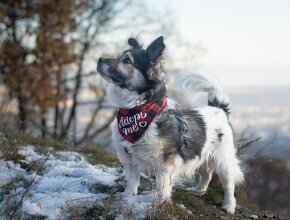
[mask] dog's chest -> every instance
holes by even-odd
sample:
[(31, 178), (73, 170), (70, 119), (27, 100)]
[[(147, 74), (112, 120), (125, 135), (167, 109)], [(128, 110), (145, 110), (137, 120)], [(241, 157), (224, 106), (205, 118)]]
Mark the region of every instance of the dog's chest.
[(158, 120), (158, 115), (156, 118), (150, 125), (146, 131), (143, 135), (137, 142), (133, 144), (124, 139), (122, 135), (119, 133), (117, 120), (115, 120), (115, 121), (112, 128), (112, 139), (114, 146), (118, 153), (119, 154), (128, 154), (132, 159), (136, 158), (138, 160), (146, 161), (150, 161), (156, 159), (161, 153), (162, 147), (159, 142), (158, 137), (158, 130), (157, 125), (155, 121)]

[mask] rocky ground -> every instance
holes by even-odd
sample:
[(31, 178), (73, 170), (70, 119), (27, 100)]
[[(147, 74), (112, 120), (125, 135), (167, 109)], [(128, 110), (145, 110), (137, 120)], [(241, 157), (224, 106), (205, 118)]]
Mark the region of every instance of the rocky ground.
[(197, 195), (192, 191), (195, 181), (183, 179), (176, 180), (171, 203), (160, 203), (155, 200), (155, 180), (144, 175), (141, 176), (141, 184), (138, 196), (123, 197), (121, 193), (124, 189), (125, 183), (122, 177), (122, 169), (114, 157), (102, 151), (90, 149), (74, 151), (63, 150), (56, 150), (58, 147), (39, 148), (39, 146), (28, 145), (23, 147), (19, 147), (13, 158), (7, 157), (8, 153), (1, 148), (0, 161), (0, 219), (12, 218), (27, 219), (266, 219), (273, 218), (288, 219), (287, 213), (279, 212), (261, 211), (252, 203), (248, 199), (245, 191), (241, 188), (235, 190), (238, 204), (235, 215), (229, 215), (220, 209), (222, 203), (223, 191), (218, 181), (213, 181), (206, 195)]

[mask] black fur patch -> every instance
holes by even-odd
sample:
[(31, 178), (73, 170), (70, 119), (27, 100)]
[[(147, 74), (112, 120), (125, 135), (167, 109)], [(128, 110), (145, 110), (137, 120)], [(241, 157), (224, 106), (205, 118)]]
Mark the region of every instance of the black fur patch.
[(126, 146), (124, 149), (124, 150), (128, 155), (129, 153), (129, 152)]
[(208, 101), (208, 105), (210, 106), (219, 108), (223, 110), (226, 114), (228, 117), (230, 114), (230, 110), (229, 103), (227, 103), (219, 102), (217, 98), (213, 98), (215, 99), (212, 101)]
[[(165, 162), (172, 155), (178, 154), (186, 161), (194, 158), (201, 155), (202, 150), (206, 140), (206, 126), (204, 121), (201, 115), (197, 111), (193, 110), (174, 110), (174, 113), (178, 115), (182, 115), (189, 129), (185, 132), (181, 123), (168, 111), (164, 111), (161, 117), (157, 123), (159, 131), (159, 136), (164, 142), (164, 150), (163, 154)], [(185, 144), (184, 139), (187, 139)]]
[(161, 81), (157, 83), (152, 83), (151, 88), (149, 90), (145, 91), (145, 99), (149, 101), (148, 102), (161, 99), (166, 96), (166, 87), (164, 82)]
[(160, 36), (151, 43), (146, 50), (147, 53), (149, 58), (150, 64), (153, 64), (157, 62), (159, 58), (163, 53), (164, 49), (165, 51), (165, 46), (163, 36)]
[(128, 40), (128, 44), (134, 48), (141, 48), (142, 47), (135, 38), (129, 38)]
[(218, 141), (221, 142), (222, 140), (222, 138), (224, 134), (222, 133), (221, 129), (216, 129), (217, 137)]

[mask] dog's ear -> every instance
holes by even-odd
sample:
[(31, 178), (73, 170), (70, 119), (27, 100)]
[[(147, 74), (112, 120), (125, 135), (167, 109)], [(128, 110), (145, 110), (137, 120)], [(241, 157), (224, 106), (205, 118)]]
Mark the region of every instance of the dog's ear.
[(141, 48), (141, 47), (135, 38), (129, 38), (128, 40), (128, 44), (134, 48)]
[(160, 56), (161, 56), (165, 49), (165, 46), (163, 36), (160, 36), (151, 43), (146, 50), (147, 53), (149, 57), (149, 60), (151, 64), (156, 62)]

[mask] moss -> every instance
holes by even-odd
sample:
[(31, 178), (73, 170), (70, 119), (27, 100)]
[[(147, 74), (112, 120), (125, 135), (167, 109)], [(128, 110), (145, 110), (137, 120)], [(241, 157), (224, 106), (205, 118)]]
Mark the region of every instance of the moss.
[(179, 203), (186, 205), (199, 205), (200, 201), (197, 196), (195, 196), (193, 192), (189, 192), (182, 189), (179, 189), (174, 192), (173, 193), (172, 197), (174, 202)]
[(97, 164), (101, 164), (109, 166), (120, 166), (120, 164), (117, 158), (112, 154), (101, 148), (97, 146), (82, 146), (74, 145), (74, 144), (70, 142), (60, 141), (52, 139), (45, 139), (33, 138), (30, 142), (30, 144), (34, 145), (40, 152), (45, 153), (49, 152), (52, 148), (55, 151), (75, 151), (81, 153), (90, 163), (95, 165)]
[(206, 206), (203, 199), (202, 199), (197, 196), (192, 192), (190, 192), (183, 190), (180, 189), (180, 190), (174, 192), (172, 196), (174, 204), (183, 204), (188, 210), (192, 211), (192, 215), (191, 218), (199, 218), (200, 213), (203, 213)]
[(1, 146), (0, 144), (0, 149), (3, 153), (3, 158), (7, 160), (13, 160), (14, 162), (18, 162), (24, 158), (23, 156), (18, 154), (19, 147), (29, 145), (33, 145), (39, 153), (45, 154), (52, 151), (75, 151), (83, 154), (88, 161), (93, 164), (101, 164), (109, 166), (120, 166), (118, 159), (112, 154), (101, 148), (96, 146), (79, 146), (74, 144), (74, 143), (61, 140), (52, 139), (48, 138), (41, 138), (35, 137), (25, 134), (20, 134), (8, 129), (1, 129), (0, 134), (0, 140)]
[(237, 200), (242, 200), (246, 198), (247, 198), (247, 192), (240, 188), (236, 188), (235, 191), (235, 196)]
[(6, 195), (8, 195), (10, 191), (14, 190), (13, 184), (11, 183), (1, 186), (0, 191), (0, 203), (4, 200)]
[(82, 216), (83, 219), (103, 219), (103, 217), (105, 213), (105, 211), (103, 206), (97, 204), (92, 207), (91, 207), (84, 212)]
[(215, 188), (209, 188), (207, 193), (210, 195), (206, 195), (202, 197), (195, 195), (194, 192), (189, 192), (182, 189), (180, 189), (174, 192), (173, 193), (172, 197), (175, 204), (183, 204), (186, 208), (188, 210), (192, 212), (192, 214), (188, 217), (191, 219), (213, 219), (229, 216), (225, 213), (221, 213), (220, 208), (219, 210), (220, 204), (220, 199), (222, 199), (222, 193), (219, 187)]
[(149, 220), (156, 219), (180, 219), (185, 220), (189, 219), (189, 216), (186, 210), (184, 210), (177, 206), (176, 204), (168, 202), (164, 202), (166, 203), (155, 203), (153, 207), (151, 212), (144, 218), (147, 219), (151, 219)]
[[(25, 219), (24, 217), (24, 219), (37, 220), (44, 220), (47, 218), (45, 216), (37, 215), (27, 215)], [(23, 219), (23, 217), (21, 218)], [(19, 219), (21, 219), (20, 217)]]
[(101, 220), (105, 219), (107, 220), (116, 219), (112, 216), (108, 215), (108, 210), (106, 205), (104, 206), (97, 204), (89, 208), (80, 216), (74, 216), (77, 217), (79, 219), (92, 219)]
[(30, 137), (25, 140), (26, 144), (29, 144), (35, 146), (38, 151), (42, 153), (47, 153), (51, 151), (52, 148), (55, 151), (75, 151), (77, 147), (77, 146), (70, 142), (57, 140), (54, 139), (44, 138)]
[(218, 205), (222, 204), (223, 200), (223, 194), (224, 192), (222, 187), (221, 184), (217, 184), (217, 185), (212, 186), (208, 188), (207, 192), (205, 197), (208, 202), (212, 204)]
[(15, 163), (19, 163), (20, 161), (25, 159), (25, 156), (22, 155), (17, 152), (17, 153), (10, 151), (11, 152), (6, 152), (5, 155), (5, 160), (11, 160)]
[(56, 151), (75, 151), (81, 153), (90, 163), (95, 165), (97, 164), (101, 164), (109, 166), (120, 166), (120, 164), (117, 158), (112, 154), (101, 148), (97, 146), (79, 146), (72, 143), (71, 142), (61, 141), (53, 139), (32, 138), (25, 143), (29, 144), (34, 145), (39, 152), (43, 153), (47, 153), (51, 151), (51, 150)]
[(107, 151), (97, 147), (84, 147), (79, 149), (79, 152), (82, 153), (91, 164), (101, 164), (109, 166), (117, 167), (121, 165), (116, 157)]
[(103, 193), (110, 193), (112, 189), (111, 188), (110, 186), (99, 183), (96, 183), (90, 186), (90, 191), (96, 193), (96, 192)]

